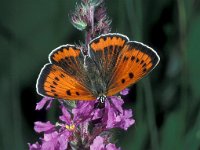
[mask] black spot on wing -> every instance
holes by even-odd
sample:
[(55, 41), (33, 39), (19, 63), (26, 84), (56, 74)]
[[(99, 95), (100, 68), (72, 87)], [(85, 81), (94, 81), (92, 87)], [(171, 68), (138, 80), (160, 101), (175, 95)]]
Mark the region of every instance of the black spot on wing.
[(59, 81), (59, 78), (57, 77), (54, 78), (56, 79), (54, 80)]
[(135, 60), (135, 56), (132, 56), (131, 59), (131, 61), (134, 61)]
[(145, 62), (142, 66), (143, 68), (146, 67), (146, 63)]
[(55, 86), (58, 85), (57, 82), (53, 81), (53, 83)]
[(79, 96), (81, 94), (78, 92), (76, 92), (76, 95)]
[(138, 57), (137, 59), (136, 57), (136, 63), (140, 62), (139, 61)]
[(72, 91), (68, 90), (66, 91), (67, 95), (71, 96), (71, 92)]
[(140, 62), (141, 66), (144, 62), (144, 60), (143, 60)]
[(55, 90), (51, 89), (51, 92), (57, 92)]
[(60, 73), (60, 77), (63, 78), (65, 77), (65, 75), (61, 74)]
[(129, 57), (124, 56), (123, 61), (123, 62), (128, 61)]
[(56, 88), (54, 86), (50, 85), (51, 88)]
[(144, 74), (147, 70), (145, 67), (143, 70), (143, 72)]
[(131, 79), (135, 76), (134, 75), (131, 71), (129, 74), (129, 78)]
[(125, 79), (122, 79), (121, 82), (124, 83), (125, 83)]

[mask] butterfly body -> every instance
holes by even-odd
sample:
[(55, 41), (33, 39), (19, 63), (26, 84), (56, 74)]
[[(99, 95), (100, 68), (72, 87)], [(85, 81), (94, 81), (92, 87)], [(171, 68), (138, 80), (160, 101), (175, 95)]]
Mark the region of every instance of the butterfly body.
[(48, 96), (61, 99), (70, 100), (93, 100), (98, 99), (103, 102), (107, 96), (111, 96), (119, 92), (128, 86), (138, 81), (147, 74), (157, 65), (159, 61), (159, 57), (155, 51), (151, 48), (139, 42), (131, 41), (125, 36), (120, 34), (115, 33), (113, 34), (108, 34), (102, 35), (92, 40), (88, 46), (88, 55), (84, 55), (80, 49), (75, 46), (71, 45), (65, 45), (61, 46), (54, 50), (50, 53), (49, 58), (50, 63), (46, 64), (41, 71), (37, 81), (36, 87), (38, 93), (44, 96)]
[(95, 97), (98, 97), (102, 95), (106, 92), (106, 84), (104, 79), (103, 81), (103, 77), (101, 73), (97, 67), (94, 61), (88, 56), (87, 56), (85, 60), (85, 69), (86, 69), (89, 80), (89, 82), (87, 83), (92, 92)]

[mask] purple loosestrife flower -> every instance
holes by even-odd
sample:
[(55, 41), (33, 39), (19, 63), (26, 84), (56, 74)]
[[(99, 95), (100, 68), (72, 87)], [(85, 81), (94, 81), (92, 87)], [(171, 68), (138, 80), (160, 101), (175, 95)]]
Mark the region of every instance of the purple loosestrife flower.
[[(49, 121), (45, 123), (41, 122), (35, 122), (35, 128), (34, 126), (35, 131), (39, 133), (44, 132), (44, 136), (41, 140), (41, 144), (38, 144), (38, 142), (32, 145), (29, 144), (29, 148), (32, 149), (37, 148), (43, 150), (47, 150), (52, 149), (52, 150), (56, 149), (63, 150), (67, 149), (69, 142), (74, 141), (72, 142), (76, 142), (76, 137), (75, 133), (77, 133), (76, 130), (77, 127), (77, 130), (79, 125), (80, 124), (84, 122), (79, 121), (79, 123), (74, 119), (72, 117), (74, 116), (68, 112), (66, 108), (62, 104), (62, 115), (59, 117), (62, 122), (63, 123), (56, 123), (56, 125), (51, 124)], [(77, 116), (76, 118), (78, 118)]]
[[(41, 138), (40, 145), (37, 141), (35, 144), (29, 145), (30, 150), (32, 150), (35, 148), (43, 150), (54, 149), (58, 149), (63, 150), (70, 146), (71, 147), (75, 147), (80, 149), (83, 148), (90, 148), (91, 149), (98, 145), (98, 139), (104, 140), (102, 141), (107, 141), (108, 144), (103, 144), (107, 142), (102, 142), (103, 150), (110, 149), (117, 149), (114, 144), (109, 144), (109, 140), (99, 136), (103, 133), (105, 134), (109, 129), (116, 128), (120, 128), (126, 130), (135, 122), (132, 118), (132, 110), (127, 110), (122, 108), (123, 103), (124, 103), (122, 99), (116, 96), (111, 96), (105, 103), (105, 108), (99, 108), (95, 107), (96, 103), (95, 101), (87, 101), (89, 102), (82, 101), (78, 101), (76, 107), (71, 110), (72, 111), (67, 110), (62, 102), (61, 105), (62, 115), (59, 117), (60, 121), (59, 123), (53, 124), (48, 121), (46, 123), (40, 122), (35, 122), (35, 128), (34, 126), (35, 131), (39, 133), (43, 132), (45, 137)], [(108, 139), (111, 135), (107, 135)], [(97, 121), (96, 123), (93, 121)]]
[(126, 130), (132, 125), (134, 124), (135, 120), (131, 118), (132, 116), (132, 111), (131, 109), (127, 110), (125, 110), (122, 108), (122, 104), (125, 102), (122, 99), (116, 96), (112, 96), (111, 98), (110, 96), (110, 102), (106, 101), (105, 104), (105, 112), (103, 118), (102, 117), (103, 121), (101, 122), (103, 122), (107, 129), (116, 128), (120, 128)]
[(78, 103), (77, 101), (77, 106), (73, 109), (72, 110), (73, 113), (76, 120), (79, 121), (86, 121), (90, 120), (94, 112), (95, 102), (96, 101), (79, 101)]
[(56, 125), (54, 125), (49, 122), (44, 123), (40, 122), (36, 122), (34, 127), (35, 131), (39, 133), (44, 132), (44, 136), (45, 137), (41, 138), (41, 143), (40, 145), (37, 141), (36, 143), (31, 145), (29, 143), (29, 149), (31, 150), (35, 148), (37, 148), (39, 150), (52, 150), (56, 149), (65, 150), (67, 148), (68, 144), (69, 136), (70, 138), (71, 134), (70, 130), (64, 129), (64, 127), (61, 127), (57, 132), (56, 129)]
[(88, 120), (88, 121), (92, 120), (101, 119), (101, 126), (102, 126), (104, 130), (114, 128), (120, 128), (126, 130), (132, 125), (133, 125), (135, 121), (136, 120), (132, 119), (132, 111), (131, 109), (127, 110), (122, 108), (122, 106), (124, 102), (121, 98), (116, 96), (111, 96), (113, 97), (109, 97), (105, 102), (105, 107), (101, 109), (97, 108), (95, 108), (95, 101), (88, 102), (82, 101), (78, 102), (77, 107), (72, 110), (72, 111), (75, 116), (76, 120), (80, 120), (84, 121)]
[[(93, 109), (93, 112), (91, 113), (92, 117), (92, 120), (100, 119), (101, 120), (100, 125), (101, 125), (103, 130), (105, 130), (113, 128), (120, 128), (126, 130), (132, 125), (133, 125), (135, 121), (136, 120), (132, 119), (132, 111), (131, 109), (127, 110), (122, 108), (122, 106), (124, 102), (121, 98), (116, 96), (108, 97), (105, 103), (105, 108), (99, 109), (100, 108)], [(93, 106), (95, 105), (93, 104), (92, 104)], [(80, 108), (79, 111), (81, 110)]]

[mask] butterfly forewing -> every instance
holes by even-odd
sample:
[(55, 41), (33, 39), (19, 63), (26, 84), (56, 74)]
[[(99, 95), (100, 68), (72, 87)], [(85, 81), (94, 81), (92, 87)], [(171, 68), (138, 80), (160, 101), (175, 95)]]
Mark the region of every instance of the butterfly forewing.
[(88, 79), (87, 74), (84, 68), (84, 57), (80, 49), (72, 45), (63, 45), (65, 46), (60, 46), (60, 47), (53, 51), (52, 52), (49, 57), (50, 62), (56, 65), (61, 67), (68, 75), (73, 76), (77, 80), (81, 82), (83, 83), (81, 84), (87, 84), (84, 86), (87, 86)]
[(62, 46), (53, 51), (52, 52), (49, 57), (52, 64), (49, 64), (45, 65), (40, 74), (38, 78), (37, 85), (37, 90), (39, 94), (56, 98), (70, 100), (94, 100), (95, 98), (89, 88), (88, 84), (88, 80), (89, 80), (86, 72), (84, 68), (84, 64), (83, 61), (84, 59), (81, 50), (73, 46), (65, 45), (67, 46)]
[(105, 34), (107, 35), (102, 35), (91, 41), (89, 45), (89, 54), (91, 58), (92, 58), (100, 72), (105, 83), (107, 83), (112, 75), (113, 71), (114, 67), (115, 69), (116, 62), (122, 49), (124, 45), (128, 40), (129, 39), (125, 36), (118, 34)]
[(115, 69), (110, 80), (108, 87), (108, 91), (107, 95), (110, 96), (115, 94), (119, 92), (128, 86), (135, 83), (146, 75), (156, 66), (159, 61), (159, 57), (155, 51), (151, 48), (143, 44), (138, 42), (131, 41), (126, 43), (121, 52), (116, 63)]

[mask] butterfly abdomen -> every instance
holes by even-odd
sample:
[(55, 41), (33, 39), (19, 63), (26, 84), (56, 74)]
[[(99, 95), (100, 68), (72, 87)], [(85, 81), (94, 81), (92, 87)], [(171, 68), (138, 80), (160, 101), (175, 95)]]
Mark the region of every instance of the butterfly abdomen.
[(89, 80), (87, 84), (90, 88), (90, 89), (95, 97), (97, 98), (100, 94), (105, 93), (106, 89), (105, 79), (103, 77), (101, 73), (97, 67), (97, 65), (96, 65), (94, 60), (93, 60), (88, 56), (86, 56), (85, 61), (85, 67)]

